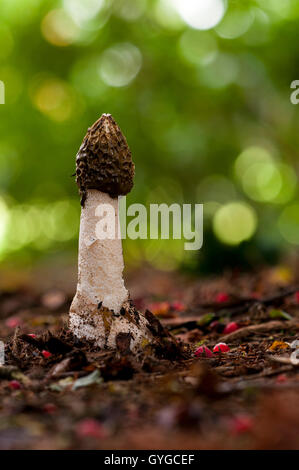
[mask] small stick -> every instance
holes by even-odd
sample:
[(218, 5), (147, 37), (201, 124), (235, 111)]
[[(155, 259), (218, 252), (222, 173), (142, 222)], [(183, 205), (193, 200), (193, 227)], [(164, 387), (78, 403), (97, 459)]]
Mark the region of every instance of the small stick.
[(252, 380), (265, 377), (269, 377), (281, 374), (287, 372), (289, 372), (293, 370), (292, 366), (286, 365), (279, 368), (267, 369), (257, 374), (255, 374), (250, 377), (246, 376), (246, 380)]
[(273, 330), (282, 330), (289, 329), (295, 327), (299, 327), (299, 319), (290, 320), (282, 322), (283, 321), (272, 321), (265, 323), (255, 325), (251, 325), (246, 327), (241, 328), (229, 334), (222, 336), (221, 339), (222, 342), (230, 342), (238, 339), (242, 339), (255, 333), (266, 333)]
[(268, 358), (272, 361), (278, 363), (290, 365), (292, 368), (295, 367), (299, 367), (299, 362), (298, 364), (293, 362), (292, 361), (290, 357), (283, 357), (275, 355), (271, 356), (272, 355), (268, 355)]
[(224, 306), (218, 303), (207, 303), (199, 304), (198, 307), (206, 309), (207, 308), (212, 309), (217, 311), (217, 315), (222, 316), (225, 312), (229, 312), (232, 315), (236, 315), (245, 311), (253, 304), (261, 304), (267, 306), (272, 304), (276, 304), (278, 301), (282, 300), (286, 297), (290, 296), (299, 291), (299, 287), (293, 287), (277, 293), (270, 296), (259, 299), (251, 298), (246, 298), (238, 299), (234, 302), (227, 304)]
[(15, 357), (18, 357), (19, 355), (19, 350), (18, 339), (20, 331), (20, 326), (17, 326), (15, 329), (12, 342), (12, 352)]

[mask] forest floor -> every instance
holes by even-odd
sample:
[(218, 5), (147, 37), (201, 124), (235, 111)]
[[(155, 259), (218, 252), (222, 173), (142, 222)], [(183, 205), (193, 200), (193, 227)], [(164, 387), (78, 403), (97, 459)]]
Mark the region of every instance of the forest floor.
[[(0, 367), (0, 449), (299, 449), (299, 342), (299, 300), (298, 287), (285, 268), (259, 270), (258, 274), (228, 273), (220, 278), (196, 279), (177, 274), (162, 273), (146, 269), (130, 277), (129, 286), (132, 298), (140, 311), (151, 310), (175, 337), (188, 345), (189, 356), (181, 360), (149, 357), (137, 359), (121, 351), (114, 353), (93, 348), (90, 344), (79, 342), (67, 330), (67, 314), (72, 295), (61, 287), (57, 287), (40, 292), (30, 288), (4, 289), (0, 292), (0, 339), (5, 342), (5, 364)], [(213, 352), (214, 347), (221, 342), (227, 345), (226, 352)]]

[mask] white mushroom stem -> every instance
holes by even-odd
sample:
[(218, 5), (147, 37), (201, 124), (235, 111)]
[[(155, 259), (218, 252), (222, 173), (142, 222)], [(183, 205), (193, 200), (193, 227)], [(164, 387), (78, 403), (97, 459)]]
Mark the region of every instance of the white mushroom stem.
[[(87, 198), (81, 213), (79, 244), (78, 277), (77, 294), (84, 297), (87, 303), (97, 307), (100, 301), (103, 306), (118, 314), (124, 302), (128, 300), (128, 292), (124, 286), (123, 273), (124, 266), (121, 240), (117, 237), (118, 219), (118, 198), (112, 198), (107, 194), (93, 189), (87, 191)], [(100, 214), (104, 216), (107, 229), (110, 227), (115, 227), (115, 233), (112, 239), (97, 239), (97, 224), (100, 223)], [(110, 206), (111, 210), (104, 210)]]
[[(141, 343), (145, 344), (150, 337), (149, 331), (146, 327), (147, 320), (140, 314), (137, 324), (133, 316), (121, 314), (122, 310), (130, 311), (130, 306), (128, 301), (129, 295), (123, 281), (123, 270), (124, 266), (121, 240), (118, 234), (118, 198), (112, 198), (107, 194), (91, 188), (87, 193), (87, 197), (81, 213), (79, 244), (78, 275), (77, 290), (70, 309), (70, 328), (77, 337), (92, 340), (100, 347), (115, 348), (117, 333), (131, 333), (131, 350), (137, 350)], [(101, 211), (107, 223), (107, 228), (115, 226), (115, 233), (113, 239), (99, 239), (97, 227)], [(106, 205), (114, 210), (104, 212)]]

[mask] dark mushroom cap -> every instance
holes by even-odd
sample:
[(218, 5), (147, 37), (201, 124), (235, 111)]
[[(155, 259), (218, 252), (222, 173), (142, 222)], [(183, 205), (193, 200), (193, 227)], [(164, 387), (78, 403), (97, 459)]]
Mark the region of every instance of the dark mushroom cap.
[(83, 206), (88, 189), (95, 189), (108, 194), (115, 199), (120, 195), (125, 195), (130, 192), (133, 186), (134, 171), (135, 167), (131, 157), (131, 153), (126, 140), (119, 127), (110, 114), (104, 114), (89, 128), (85, 137), (77, 154), (76, 161), (76, 180), (81, 196), (81, 203)]

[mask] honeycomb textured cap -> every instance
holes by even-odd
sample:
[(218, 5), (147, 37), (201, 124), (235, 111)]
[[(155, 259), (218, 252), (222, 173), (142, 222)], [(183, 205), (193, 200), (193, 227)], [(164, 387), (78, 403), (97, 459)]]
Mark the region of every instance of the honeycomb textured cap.
[(133, 186), (134, 172), (135, 168), (127, 142), (119, 127), (110, 114), (103, 114), (89, 129), (81, 145), (76, 158), (76, 180), (81, 196), (81, 204), (84, 205), (88, 189), (95, 189), (108, 194), (114, 198), (120, 195), (125, 195), (130, 192)]

